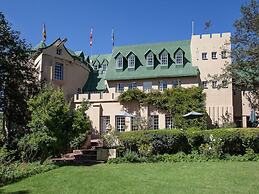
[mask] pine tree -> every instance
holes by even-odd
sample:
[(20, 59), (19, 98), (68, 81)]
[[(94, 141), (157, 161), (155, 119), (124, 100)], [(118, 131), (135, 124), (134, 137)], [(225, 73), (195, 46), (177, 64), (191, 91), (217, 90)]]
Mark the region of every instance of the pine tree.
[(11, 148), (17, 142), (17, 138), (24, 133), (29, 116), (27, 101), (37, 90), (36, 72), (32, 64), (29, 63), (30, 55), (30, 47), (26, 44), (24, 40), (21, 40), (19, 36), (19, 32), (12, 30), (11, 26), (5, 18), (4, 14), (0, 12), (0, 89), (3, 93), (0, 103), (0, 107), (2, 108), (3, 116), (3, 127), (7, 141), (7, 147)]

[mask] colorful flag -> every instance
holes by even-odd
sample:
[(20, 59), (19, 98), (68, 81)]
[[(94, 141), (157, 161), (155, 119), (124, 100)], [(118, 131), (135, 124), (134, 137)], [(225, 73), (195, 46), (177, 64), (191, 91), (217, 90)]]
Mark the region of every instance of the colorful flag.
[(112, 38), (112, 47), (114, 47), (115, 39), (114, 29), (112, 29), (112, 36), (111, 34)]
[(90, 36), (90, 47), (92, 47), (93, 43), (93, 29), (91, 27)]
[(44, 23), (43, 25), (43, 29), (42, 33), (43, 41), (46, 41), (46, 28)]

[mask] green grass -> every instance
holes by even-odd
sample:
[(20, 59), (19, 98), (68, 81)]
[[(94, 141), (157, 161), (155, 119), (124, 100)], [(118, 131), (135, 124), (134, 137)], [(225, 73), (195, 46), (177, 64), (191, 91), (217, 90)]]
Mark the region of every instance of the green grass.
[(229, 193), (259, 193), (259, 162), (196, 162), (188, 163), (181, 162), (172, 164), (166, 163), (144, 164), (106, 164), (91, 166), (69, 166), (63, 167), (30, 177), (19, 182), (0, 188), (0, 193), (33, 193), (37, 194), (44, 193), (56, 193), (54, 194), (65, 193), (69, 194), (78, 193), (114, 194), (119, 193), (145, 194), (180, 193), (211, 193)]

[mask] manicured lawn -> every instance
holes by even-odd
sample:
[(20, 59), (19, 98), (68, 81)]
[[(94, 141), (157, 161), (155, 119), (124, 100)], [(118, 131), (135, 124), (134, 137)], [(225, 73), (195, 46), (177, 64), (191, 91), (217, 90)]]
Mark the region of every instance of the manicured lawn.
[(169, 193), (218, 193), (259, 193), (259, 162), (221, 162), (187, 163), (181, 162), (172, 164), (165, 163), (145, 164), (104, 164), (92, 166), (68, 166), (60, 168), (28, 178), (16, 183), (0, 188), (0, 193), (33, 193), (37, 194), (42, 193), (65, 193), (69, 194), (78, 193), (99, 193), (104, 194), (108, 193), (112, 194), (119, 193), (123, 194), (128, 193), (136, 194)]

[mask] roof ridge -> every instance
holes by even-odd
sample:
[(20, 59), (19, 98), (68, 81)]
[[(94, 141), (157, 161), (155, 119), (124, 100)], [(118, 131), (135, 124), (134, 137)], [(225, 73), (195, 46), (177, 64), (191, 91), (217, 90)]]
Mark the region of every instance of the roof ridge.
[(148, 43), (138, 44), (134, 44), (124, 45), (116, 46), (113, 48), (118, 48), (129, 47), (144, 46), (154, 46), (162, 44), (170, 44), (180, 42), (189, 42), (192, 40), (188, 39), (186, 39), (184, 40), (168, 41), (162, 42)]

